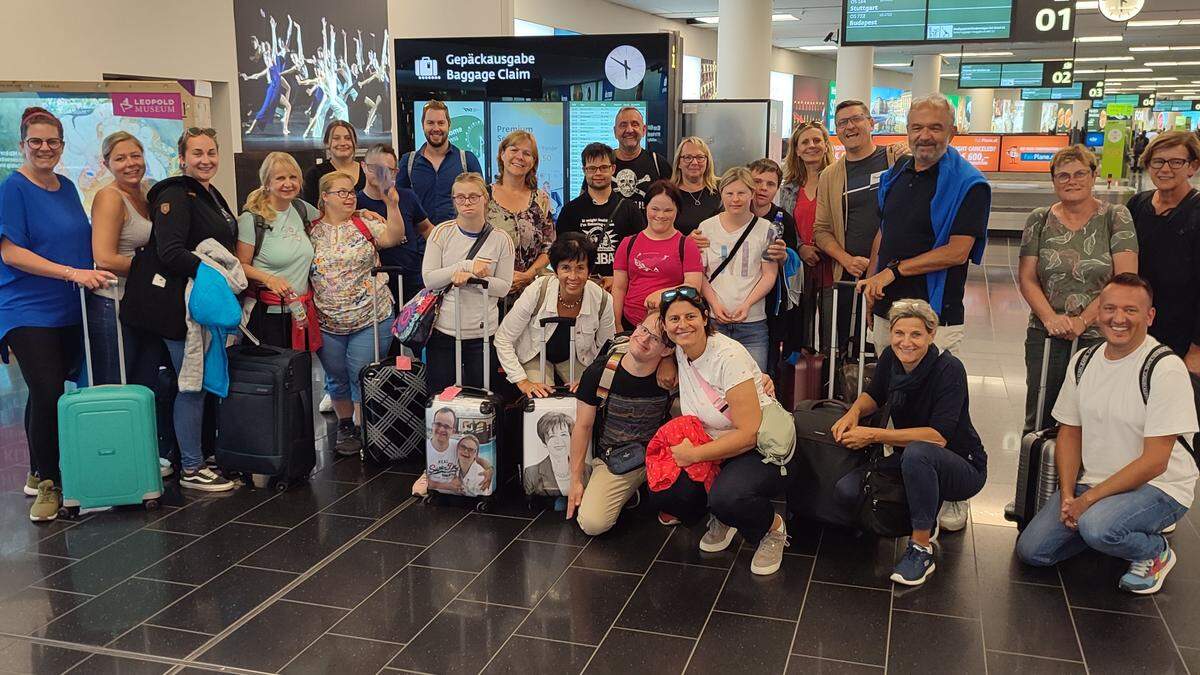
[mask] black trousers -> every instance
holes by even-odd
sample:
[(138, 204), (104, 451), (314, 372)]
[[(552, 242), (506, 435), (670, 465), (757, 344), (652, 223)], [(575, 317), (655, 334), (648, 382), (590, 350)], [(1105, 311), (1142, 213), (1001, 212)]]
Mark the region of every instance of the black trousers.
[[(788, 477), (781, 474), (779, 466), (763, 463), (758, 450), (752, 449), (742, 454), (724, 461), (710, 491), (706, 494), (703, 484), (694, 481), (683, 471), (669, 489), (659, 492), (650, 492), (650, 501), (655, 510), (675, 516), (688, 525), (694, 524), (710, 513), (723, 523), (736, 528), (750, 544), (757, 545), (770, 529), (776, 514), (771, 502), (773, 498), (784, 495)], [(796, 463), (794, 459), (787, 467), (789, 477), (794, 474)]]
[(81, 325), (51, 328), (39, 327), (21, 327), (10, 330), (5, 338), (15, 356), (28, 390), (25, 412), (25, 425), (31, 473), (61, 486), (57, 408), (58, 399), (64, 392), (64, 384), (77, 370), (81, 363), (83, 350)]
[[(435, 329), (425, 348), (426, 377), (430, 395), (436, 395), (449, 386), (455, 384), (456, 359), (455, 339)], [(462, 369), (464, 386), (483, 387), (483, 338), (462, 340)], [(491, 373), (491, 390), (496, 391), (501, 384), (498, 374), (498, 362), (494, 349), (489, 342)]]

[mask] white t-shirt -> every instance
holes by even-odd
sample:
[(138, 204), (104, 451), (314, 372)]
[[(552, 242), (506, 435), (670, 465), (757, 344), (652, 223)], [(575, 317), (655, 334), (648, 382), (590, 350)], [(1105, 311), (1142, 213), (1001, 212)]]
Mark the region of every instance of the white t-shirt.
[(439, 450), (432, 445), (432, 443), (428, 444), (427, 461), (427, 479), (447, 484), (459, 475), (459, 468), (456, 449), (457, 439), (451, 439), (446, 450)]
[[(709, 246), (702, 252), (705, 265), (705, 275), (710, 275), (721, 265), (747, 227), (752, 228), (750, 233), (736, 253), (734, 258), (711, 283), (726, 310), (731, 311), (742, 304), (762, 276), (763, 255), (770, 244), (769, 237), (770, 224), (766, 219), (755, 217), (751, 223), (731, 233), (726, 231), (720, 224), (720, 216), (714, 216), (703, 221), (697, 229), (710, 240)], [(764, 321), (766, 317), (765, 297), (751, 306), (745, 322)]]
[[(484, 473), (483, 469), (477, 462), (473, 462), (468, 469), (462, 479), (462, 493), (466, 496), (473, 497), (488, 493), (489, 485), (481, 489), (480, 485), (484, 477)], [(461, 471), (459, 468), (456, 463), (456, 470)]]
[(678, 376), (681, 409), (684, 415), (693, 415), (699, 418), (706, 431), (713, 439), (722, 436), (733, 428), (733, 422), (712, 403), (701, 381), (706, 381), (723, 403), (727, 391), (748, 380), (754, 380), (760, 406), (765, 407), (773, 400), (764, 393), (761, 382), (761, 372), (753, 359), (743, 345), (722, 334), (709, 335), (706, 350), (697, 360), (689, 362), (681, 347), (676, 347), (676, 360), (680, 364)]
[[(1079, 482), (1092, 486), (1104, 481), (1142, 454), (1144, 438), (1176, 434), (1191, 435), (1198, 430), (1193, 390), (1188, 373), (1181, 359), (1172, 354), (1157, 364), (1152, 375), (1148, 405), (1142, 402), (1139, 377), (1146, 356), (1159, 342), (1148, 335), (1140, 348), (1118, 360), (1108, 360), (1102, 346), (1086, 367), (1079, 385), (1075, 385), (1075, 364), (1083, 351), (1072, 358), (1052, 415), (1063, 424), (1082, 427), (1082, 453), (1083, 475)], [(1192, 504), (1198, 472), (1195, 462), (1178, 440), (1174, 446), (1166, 472), (1149, 481), (1186, 508)]]

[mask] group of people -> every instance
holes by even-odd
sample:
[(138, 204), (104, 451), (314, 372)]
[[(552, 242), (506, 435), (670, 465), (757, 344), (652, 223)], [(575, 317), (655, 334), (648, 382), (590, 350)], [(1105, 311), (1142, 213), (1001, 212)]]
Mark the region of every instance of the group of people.
[[(153, 386), (161, 368), (186, 371), (185, 307), (117, 308), (133, 267), (153, 261), (166, 286), (196, 278), (199, 266), (232, 257), (243, 282), (247, 329), (267, 343), (316, 352), (325, 372), (325, 390), (338, 423), (334, 452), (350, 456), (361, 451), (359, 371), (374, 359), (374, 343), (387, 344), (394, 309), (423, 288), (447, 291), (423, 356), (431, 394), (455, 383), (458, 362), (464, 386), (482, 386), (485, 362), (497, 369), (491, 381), (514, 395), (545, 396), (556, 383), (574, 388), (578, 400), (565, 509), (589, 535), (607, 531), (646, 480), (644, 469), (614, 474), (603, 462), (604, 450), (652, 439), (676, 407), (699, 421), (710, 441), (669, 448), (678, 467), (711, 462), (721, 471), (711, 483), (682, 472), (669, 488), (649, 493), (663, 524), (709, 520), (700, 548), (722, 551), (738, 533), (757, 548), (750, 567), (758, 575), (777, 571), (787, 542), (786, 525), (770, 505), (796, 473), (794, 457), (782, 467), (762, 459), (763, 439), (785, 436), (773, 407), (774, 382), (790, 355), (816, 342), (839, 345), (850, 339), (853, 294), (842, 293), (835, 312), (829, 286), (854, 280), (870, 308), (878, 367), (867, 387), (830, 431), (848, 449), (886, 444), (905, 481), (913, 534), (892, 579), (920, 585), (934, 569), (932, 544), (939, 531), (965, 527), (966, 502), (985, 485), (988, 457), (970, 419), (965, 369), (956, 356), (964, 340), (964, 291), (968, 265), (981, 260), (990, 208), (989, 183), (953, 149), (954, 109), (937, 94), (913, 100), (908, 116), (908, 147), (877, 147), (867, 104), (849, 99), (835, 107), (836, 131), (847, 153), (834, 161), (828, 131), (815, 121), (795, 128), (783, 166), (766, 158), (718, 172), (702, 138), (684, 138), (672, 162), (640, 146), (646, 127), (637, 108), (622, 108), (614, 121), (615, 147), (590, 143), (579, 157), (587, 184), (558, 214), (538, 182), (538, 140), (526, 131), (512, 131), (497, 148), (497, 175), (485, 180), (477, 157), (450, 144), (447, 106), (432, 100), (420, 112), (426, 143), (401, 157), (385, 144), (369, 148), (360, 162), (354, 126), (335, 120), (323, 132), (329, 160), (304, 171), (287, 153), (268, 154), (240, 217), (212, 184), (221, 157), (212, 129), (188, 129), (179, 140), (181, 175), (147, 186), (140, 141), (114, 133), (102, 149), (114, 182), (98, 194), (89, 221), (69, 180), (52, 171), (62, 153), (62, 124), (47, 111), (31, 107), (20, 120), (24, 162), (0, 190), (0, 335), (15, 355), (30, 392), (26, 411), (33, 521), (52, 520), (61, 502), (55, 402), (80, 365), (82, 324), (73, 284), (86, 287), (97, 384), (117, 381), (115, 324), (153, 309), (157, 318), (123, 325), (131, 381)], [(1062, 519), (1038, 515), (1018, 549), (1032, 563), (1054, 562), (1078, 547), (1052, 524), (1088, 536), (1081, 510), (1101, 495), (1114, 501), (1156, 480), (1158, 464), (1131, 447), (1105, 455), (1101, 447), (1140, 431), (1139, 421), (1093, 411), (1101, 385), (1061, 384), (1072, 340), (1084, 355), (1100, 330), (1108, 347), (1087, 377), (1113, 377), (1106, 365), (1155, 340), (1138, 341), (1138, 319), (1199, 373), (1196, 265), (1177, 262), (1196, 251), (1198, 200), (1187, 182), (1200, 166), (1197, 142), (1163, 133), (1145, 150), (1156, 188), (1121, 207), (1106, 207), (1091, 195), (1096, 160), (1084, 149), (1069, 147), (1055, 156), (1050, 173), (1061, 202), (1031, 215), (1022, 245), (1021, 286), (1033, 311), (1028, 342), (1031, 381), (1045, 337), (1050, 336), (1053, 413), (1062, 425), (1085, 425), (1075, 460), (1060, 459), (1060, 470), (1085, 468), (1080, 482), (1064, 480)], [(173, 413), (184, 487), (216, 492), (234, 485), (205, 462), (201, 441), (205, 392), (180, 380)], [(1152, 532), (1147, 540), (1121, 549), (1144, 578), (1169, 570), (1170, 549)], [(1177, 466), (1187, 490), (1166, 490), (1161, 527), (1189, 506), (1195, 465)], [(1156, 434), (1186, 434), (1189, 422), (1154, 420)], [(892, 423), (876, 428), (859, 423), (886, 406)], [(1154, 388), (1143, 410), (1173, 396), (1168, 385)], [(418, 483), (473, 482), (450, 471)], [(1167, 359), (1153, 381), (1187, 372)], [(1112, 459), (1131, 453), (1138, 470), (1122, 470)], [(481, 478), (496, 469), (475, 460), (465, 465)], [(487, 279), (486, 293), (461, 288), (473, 279)], [(572, 324), (539, 326), (548, 317), (572, 317)], [(372, 273), (380, 263), (401, 270), (391, 275)]]

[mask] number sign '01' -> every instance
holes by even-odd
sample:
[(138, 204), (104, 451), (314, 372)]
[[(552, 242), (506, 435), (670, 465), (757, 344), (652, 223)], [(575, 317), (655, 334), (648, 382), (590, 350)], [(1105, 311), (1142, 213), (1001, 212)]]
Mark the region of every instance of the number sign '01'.
[(1043, 42), (1072, 41), (1075, 33), (1075, 9), (1073, 0), (1016, 0), (1013, 13), (1012, 38), (1014, 42)]

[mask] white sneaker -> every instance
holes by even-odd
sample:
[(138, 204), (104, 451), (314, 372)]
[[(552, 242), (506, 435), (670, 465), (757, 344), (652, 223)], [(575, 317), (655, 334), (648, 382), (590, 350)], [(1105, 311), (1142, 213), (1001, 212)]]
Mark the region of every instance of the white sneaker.
[(331, 397), (326, 393), (319, 403), (318, 409), (320, 413), (330, 413), (334, 412), (333, 403)]
[(786, 523), (781, 523), (780, 528), (772, 528), (763, 538), (756, 550), (751, 562), (750, 571), (756, 575), (770, 575), (778, 571), (782, 563), (785, 547), (789, 546), (789, 540), (786, 530)]
[(969, 503), (965, 501), (945, 501), (939, 513), (938, 520), (941, 529), (952, 532), (962, 530), (966, 526), (969, 513)]
[(1177, 527), (1177, 523), (1172, 523), (1166, 527), (1160, 532), (1163, 534), (1169, 534), (1175, 531)]
[(221, 492), (234, 489), (236, 484), (206, 467), (202, 467), (198, 470), (192, 471), (183, 470), (180, 482), (180, 487), (210, 492)]
[(700, 551), (712, 553), (723, 551), (730, 545), (737, 533), (737, 529), (733, 527), (726, 525), (711, 515), (708, 527), (699, 544)]
[(160, 457), (159, 461), (160, 471), (160, 477), (166, 477), (173, 475), (174, 470), (170, 460)]

